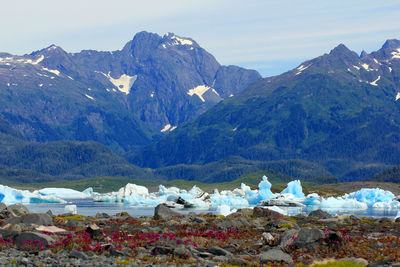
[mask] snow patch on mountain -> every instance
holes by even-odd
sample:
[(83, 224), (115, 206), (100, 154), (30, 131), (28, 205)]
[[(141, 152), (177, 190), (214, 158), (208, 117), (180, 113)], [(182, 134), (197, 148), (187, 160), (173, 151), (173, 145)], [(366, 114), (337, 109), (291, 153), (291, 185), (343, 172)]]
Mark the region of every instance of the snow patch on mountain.
[(364, 63), (364, 64), (361, 65), (364, 69), (368, 71), (369, 69), (370, 71), (369, 66), (369, 65)]
[(172, 36), (171, 39), (175, 39), (179, 44), (184, 45), (193, 45), (193, 42), (190, 40), (181, 38), (177, 36)]
[(87, 94), (85, 94), (86, 97), (92, 100), (95, 100), (93, 97)]
[(191, 96), (192, 96), (196, 94), (201, 100), (203, 102), (205, 102), (205, 99), (203, 98), (203, 94), (209, 90), (212, 89), (215, 93), (219, 95), (215, 90), (208, 86), (204, 85), (200, 85), (196, 87), (192, 89), (191, 89), (186, 93)]
[(45, 55), (41, 55), (39, 58), (34, 61), (29, 59), (25, 62), (31, 64), (36, 65), (43, 61), (45, 57), (43, 56)]
[(377, 82), (381, 79), (381, 78), (380, 74), (377, 79), (370, 83), (370, 84), (374, 86), (378, 86)]
[(294, 75), (299, 75), (300, 74), (305, 70), (311, 66), (311, 64), (307, 66), (301, 65), (297, 68), (298, 72)]
[(164, 132), (168, 131), (171, 127), (171, 125), (170, 124), (166, 124), (163, 129), (160, 130), (160, 132)]
[[(193, 41), (173, 35), (173, 36), (170, 37), (169, 41), (162, 44), (162, 45), (163, 48), (167, 48), (167, 46), (176, 46), (180, 45), (187, 46), (191, 46), (194, 44)], [(190, 50), (193, 50), (193, 47), (190, 47)], [(169, 36), (169, 34), (167, 34), (164, 36)]]
[(358, 70), (360, 70), (360, 67), (354, 65), (353, 67)]
[(392, 54), (392, 59), (400, 59), (400, 48), (397, 48), (395, 52), (394, 50), (391, 54)]
[(43, 67), (42, 69), (46, 71), (57, 75), (58, 76), (60, 76), (60, 71), (56, 70), (54, 70)]
[(57, 49), (57, 47), (58, 46), (52, 45), (46, 49), (48, 50), (46, 51), (49, 51)]
[(113, 85), (118, 88), (118, 90), (126, 94), (127, 96), (130, 92), (130, 90), (137, 78), (137, 75), (131, 76), (124, 74), (122, 74), (119, 78), (115, 79), (112, 76), (111, 78), (110, 71), (108, 74), (102, 73), (105, 77), (106, 76)]
[(400, 100), (400, 92), (398, 92), (396, 96), (395, 100), (396, 102), (399, 98)]
[(0, 62), (3, 63), (3, 62), (7, 64), (5, 65), (10, 65), (10, 63), (28, 64), (36, 65), (43, 61), (45, 57), (42, 54), (40, 57), (35, 60), (23, 58), (14, 57), (10, 57), (0, 58)]

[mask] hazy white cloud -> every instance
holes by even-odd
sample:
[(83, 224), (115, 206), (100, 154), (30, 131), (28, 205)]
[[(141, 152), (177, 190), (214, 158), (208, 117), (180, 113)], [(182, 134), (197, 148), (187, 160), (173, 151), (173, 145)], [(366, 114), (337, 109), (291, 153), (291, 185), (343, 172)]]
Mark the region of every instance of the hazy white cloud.
[(179, 35), (191, 37), (215, 56), (223, 64), (249, 65), (252, 61), (254, 66), (272, 66), (272, 69), (263, 67), (262, 74), (277, 74), (280, 69), (278, 61), (283, 61), (282, 66), (287, 66), (319, 55), (327, 52), (339, 43), (344, 43), (351, 49), (359, 52), (363, 49), (370, 51), (376, 49), (388, 38), (400, 38), (400, 4), (393, 0), (378, 1), (358, 0), (348, 1), (342, 0), (332, 1), (302, 0), (298, 1), (286, 0), (216, 0), (189, 1), (175, 0), (166, 1), (156, 0), (141, 1), (133, 0), (71, 0), (67, 1), (47, 0), (18, 0), (2, 2), (2, 9), (0, 35), (2, 39), (0, 50), (17, 54), (27, 53), (54, 43), (71, 52), (75, 52), (85, 49), (110, 50), (120, 49), (136, 32), (145, 30), (163, 34), (167, 32), (174, 32)]

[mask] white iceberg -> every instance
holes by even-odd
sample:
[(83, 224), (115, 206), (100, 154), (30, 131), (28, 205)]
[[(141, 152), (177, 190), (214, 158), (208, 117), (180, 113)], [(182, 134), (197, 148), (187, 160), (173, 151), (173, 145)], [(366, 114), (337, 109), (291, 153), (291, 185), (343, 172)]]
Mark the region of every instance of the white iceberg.
[(66, 205), (64, 208), (64, 212), (67, 213), (77, 214), (77, 206), (75, 205)]
[(218, 206), (215, 213), (218, 215), (228, 216), (228, 215), (233, 213), (237, 211), (236, 209), (232, 209), (231, 206), (223, 204), (223, 205)]
[(320, 208), (324, 209), (345, 210), (364, 210), (368, 208), (368, 206), (366, 203), (360, 202), (354, 199), (348, 199), (340, 197), (330, 197), (326, 198), (322, 198), (321, 201)]
[(80, 199), (91, 198), (93, 193), (93, 189), (89, 188), (82, 192), (76, 190), (65, 188), (42, 188), (44, 189), (37, 190), (32, 193), (37, 193), (43, 196), (52, 196), (64, 199)]
[(0, 202), (1, 202), (7, 205), (14, 204), (18, 204), (41, 203), (66, 203), (66, 201), (58, 197), (54, 196), (46, 196), (42, 195), (37, 192), (31, 192), (27, 190), (20, 190), (9, 187), (8, 186), (0, 185)]

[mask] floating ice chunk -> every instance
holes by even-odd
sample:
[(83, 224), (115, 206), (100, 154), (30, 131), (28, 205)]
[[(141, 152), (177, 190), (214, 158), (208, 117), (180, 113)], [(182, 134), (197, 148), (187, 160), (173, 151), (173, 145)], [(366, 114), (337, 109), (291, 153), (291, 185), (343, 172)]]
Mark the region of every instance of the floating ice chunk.
[(354, 199), (345, 199), (341, 197), (336, 197), (338, 198), (332, 197), (330, 197), (325, 199), (326, 198), (321, 199), (321, 202), (320, 207), (326, 209), (335, 209), (340, 210), (347, 209), (351, 210), (355, 209), (359, 209), (363, 210), (368, 208), (367, 204), (362, 202), (360, 202)]
[(274, 195), (271, 191), (271, 184), (266, 176), (264, 176), (263, 175), (262, 180), (259, 184), (259, 191), (258, 193), (261, 199), (262, 200), (266, 200), (271, 198), (275, 196)]
[(54, 196), (44, 196), (40, 194), (37, 192), (31, 192), (27, 190), (20, 190), (9, 187), (8, 186), (0, 185), (0, 202), (2, 202), (6, 204), (7, 205), (11, 204), (30, 203), (66, 203), (66, 201), (58, 197)]
[(289, 182), (287, 186), (281, 193), (289, 193), (293, 194), (296, 198), (304, 198), (305, 196), (302, 190), (302, 188), (300, 180), (297, 180)]
[(373, 204), (372, 207), (372, 208), (377, 209), (382, 209), (389, 210), (396, 209), (396, 210), (400, 208), (400, 202), (396, 201), (392, 201), (390, 202), (378, 202)]
[(55, 196), (64, 199), (81, 199), (90, 198), (91, 196), (89, 194), (75, 190), (66, 188), (44, 188), (33, 192), (35, 193), (36, 192), (43, 196)]
[(90, 187), (86, 189), (82, 192), (82, 193), (88, 196), (89, 197), (93, 197), (94, 193), (93, 189), (94, 188)]
[(138, 196), (142, 198), (144, 198), (149, 195), (148, 189), (146, 187), (128, 183), (125, 187), (120, 188), (118, 192), (113, 192), (102, 194), (94, 193), (93, 198), (94, 201), (99, 202), (124, 202), (124, 200), (130, 198), (130, 201), (135, 202), (135, 197)]
[(67, 213), (77, 214), (77, 206), (75, 205), (66, 205), (64, 208), (64, 212)]
[(145, 196), (149, 195), (149, 193), (148, 189), (144, 186), (128, 183), (125, 187), (121, 188), (118, 192), (121, 196), (128, 197), (126, 196), (136, 195)]
[(321, 199), (317, 193), (314, 193), (307, 195), (305, 199), (301, 202), (307, 206), (314, 205), (320, 205), (321, 203), (320, 199)]
[(189, 193), (195, 198), (197, 198), (204, 194), (204, 191), (195, 185), (192, 187), (193, 188), (189, 190)]
[(226, 190), (219, 193), (218, 190), (215, 190), (214, 194), (211, 195), (211, 200), (212, 206), (217, 207), (225, 205), (232, 207), (240, 208), (244, 208), (249, 206), (249, 204), (248, 200), (243, 197), (237, 196), (231, 191)]
[(368, 188), (364, 188), (357, 191), (344, 196), (348, 199), (354, 199), (360, 202), (366, 203), (369, 207), (372, 207), (374, 203), (381, 202), (386, 202), (386, 203), (390, 202), (395, 198), (394, 194), (389, 191), (386, 191), (378, 188), (372, 189)]
[(219, 206), (218, 205), (216, 212), (217, 215), (229, 216), (228, 215), (237, 211), (236, 209), (232, 209), (231, 211), (231, 207), (228, 205), (223, 204)]
[(147, 197), (136, 194), (137, 195), (132, 195), (128, 196), (123, 199), (124, 205), (139, 206), (145, 206), (154, 207), (161, 203), (166, 202), (166, 200), (161, 198), (156, 198), (149, 196), (147, 196)]

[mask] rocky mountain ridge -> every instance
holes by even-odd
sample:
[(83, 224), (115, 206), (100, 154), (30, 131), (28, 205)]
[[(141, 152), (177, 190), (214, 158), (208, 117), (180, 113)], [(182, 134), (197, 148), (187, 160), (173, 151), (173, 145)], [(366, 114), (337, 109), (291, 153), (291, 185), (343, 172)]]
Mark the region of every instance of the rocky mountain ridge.
[(359, 56), (341, 44), (327, 54), (305, 62), (296, 68), (280, 75), (258, 80), (241, 93), (220, 103), (193, 121), (186, 124), (156, 143), (129, 155), (130, 161), (141, 166), (167, 166), (181, 163), (190, 164), (203, 164), (233, 155), (237, 155), (251, 160), (302, 159), (321, 164), (334, 175), (346, 179), (358, 179), (369, 176), (389, 166), (399, 164), (400, 152), (400, 92), (400, 44), (398, 40), (388, 40), (379, 51)]
[(11, 123), (13, 127), (30, 140), (45, 141), (66, 139), (99, 141), (117, 151), (125, 151), (148, 143), (162, 132), (172, 131), (182, 123), (196, 117), (223, 99), (236, 94), (261, 76), (257, 72), (233, 66), (221, 66), (214, 57), (198, 45), (194, 40), (169, 33), (163, 36), (146, 32), (140, 32), (119, 51), (104, 52), (85, 50), (78, 53), (68, 53), (58, 46), (52, 45), (47, 48), (22, 56), (15, 56), (5, 53), (0, 53), (0, 113), (3, 118)]

